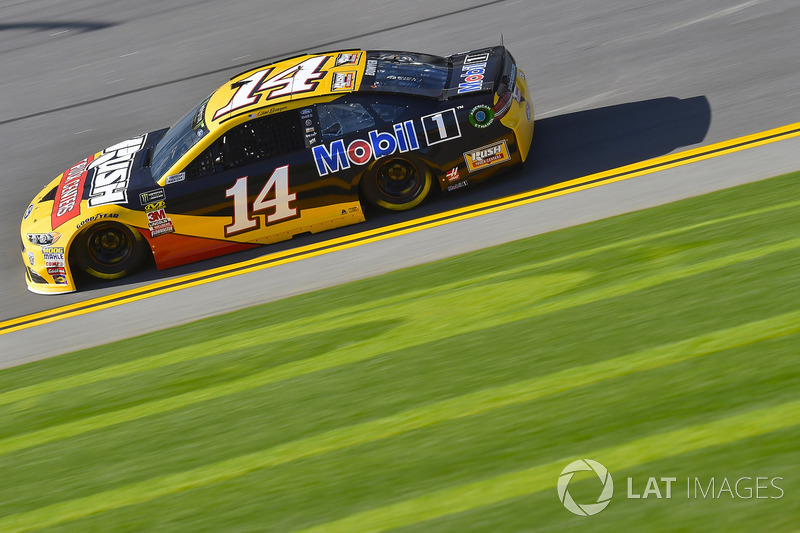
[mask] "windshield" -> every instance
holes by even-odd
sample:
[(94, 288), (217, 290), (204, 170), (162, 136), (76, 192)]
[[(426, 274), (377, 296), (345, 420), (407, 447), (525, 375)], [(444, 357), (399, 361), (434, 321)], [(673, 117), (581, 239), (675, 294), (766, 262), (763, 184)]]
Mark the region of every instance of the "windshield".
[(211, 96), (209, 96), (172, 126), (156, 146), (153, 153), (151, 168), (153, 178), (157, 180), (181, 157), (193, 146), (208, 133), (204, 117), (206, 106)]

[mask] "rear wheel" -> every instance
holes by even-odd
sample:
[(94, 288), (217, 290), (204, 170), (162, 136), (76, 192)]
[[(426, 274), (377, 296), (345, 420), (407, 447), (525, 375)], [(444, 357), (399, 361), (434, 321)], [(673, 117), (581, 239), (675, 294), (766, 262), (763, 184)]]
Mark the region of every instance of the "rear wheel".
[(369, 203), (384, 209), (397, 211), (408, 210), (422, 203), (430, 192), (433, 180), (432, 175), (428, 167), (422, 163), (403, 158), (390, 158), (385, 160), (379, 160), (365, 175), (362, 182), (362, 190), (365, 198)]
[(79, 268), (93, 277), (101, 279), (117, 279), (133, 273), (140, 268), (146, 256), (146, 241), (138, 232), (118, 223), (110, 222), (104, 222), (93, 226), (83, 233), (76, 243), (75, 253)]

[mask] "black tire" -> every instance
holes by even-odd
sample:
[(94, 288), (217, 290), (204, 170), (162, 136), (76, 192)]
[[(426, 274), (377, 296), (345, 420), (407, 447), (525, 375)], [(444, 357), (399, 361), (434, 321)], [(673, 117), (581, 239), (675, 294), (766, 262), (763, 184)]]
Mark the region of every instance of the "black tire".
[(404, 158), (395, 157), (378, 160), (364, 176), (361, 184), (363, 196), (370, 204), (386, 210), (401, 211), (412, 209), (424, 201), (430, 193), (433, 183), (433, 178), (430, 170), (424, 163)]
[(139, 232), (115, 222), (101, 222), (90, 227), (78, 237), (73, 249), (79, 269), (96, 278), (108, 280), (117, 279), (133, 273), (139, 269), (147, 255), (146, 242)]

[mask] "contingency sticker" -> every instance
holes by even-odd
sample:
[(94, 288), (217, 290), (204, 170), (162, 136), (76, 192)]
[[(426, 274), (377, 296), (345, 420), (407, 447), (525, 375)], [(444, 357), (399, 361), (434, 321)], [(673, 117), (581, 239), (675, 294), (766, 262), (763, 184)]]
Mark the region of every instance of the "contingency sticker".
[(475, 172), (494, 165), (507, 161), (511, 159), (505, 139), (503, 140), (465, 153), (463, 154), (468, 169), (470, 173)]

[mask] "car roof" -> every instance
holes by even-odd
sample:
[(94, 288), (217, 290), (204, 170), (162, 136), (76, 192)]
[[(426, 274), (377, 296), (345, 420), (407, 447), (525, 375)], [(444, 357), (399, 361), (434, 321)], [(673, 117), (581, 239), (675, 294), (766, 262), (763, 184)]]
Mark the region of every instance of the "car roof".
[(212, 94), (205, 110), (205, 121), (209, 130), (214, 130), (227, 121), (239, 116), (267, 109), (274, 112), (285, 110), (290, 102), (324, 96), (336, 96), (358, 90), (365, 71), (367, 51), (355, 49), (300, 55), (250, 69), (233, 77)]

